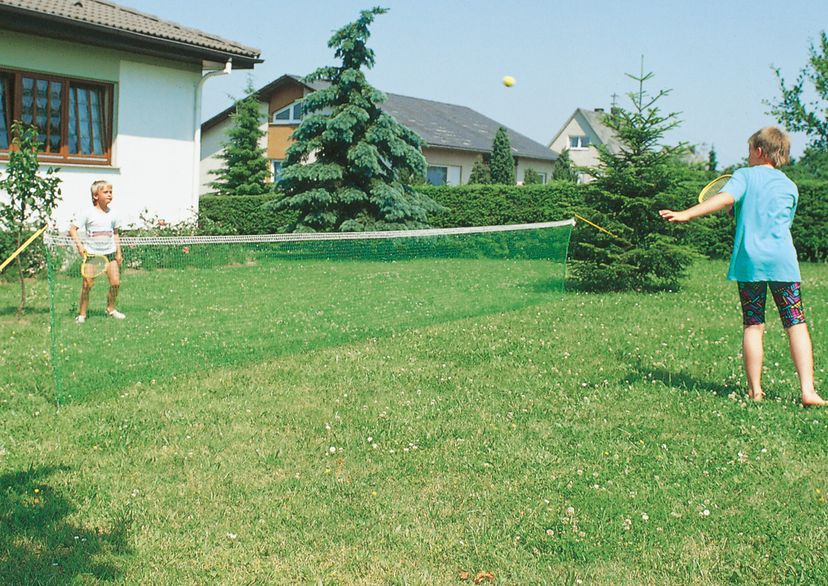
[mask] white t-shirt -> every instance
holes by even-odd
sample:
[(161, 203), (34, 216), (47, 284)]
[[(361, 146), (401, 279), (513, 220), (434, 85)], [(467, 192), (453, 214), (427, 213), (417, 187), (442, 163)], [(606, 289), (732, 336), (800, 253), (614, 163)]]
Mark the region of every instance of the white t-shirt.
[(116, 249), (114, 238), (115, 231), (121, 227), (121, 222), (110, 207), (106, 213), (94, 205), (83, 212), (71, 223), (85, 234), (82, 238), (84, 245), (90, 253), (104, 255), (114, 253)]

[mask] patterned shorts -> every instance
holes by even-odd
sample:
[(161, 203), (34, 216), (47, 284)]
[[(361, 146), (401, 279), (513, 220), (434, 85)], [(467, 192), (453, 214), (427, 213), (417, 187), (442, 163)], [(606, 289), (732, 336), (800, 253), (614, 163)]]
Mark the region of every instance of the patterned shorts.
[(786, 329), (798, 324), (805, 323), (805, 318), (801, 298), (800, 282), (738, 282), (738, 286), (743, 316), (743, 324), (746, 326), (763, 324), (765, 320), (765, 309), (768, 285), (769, 285), (783, 324)]

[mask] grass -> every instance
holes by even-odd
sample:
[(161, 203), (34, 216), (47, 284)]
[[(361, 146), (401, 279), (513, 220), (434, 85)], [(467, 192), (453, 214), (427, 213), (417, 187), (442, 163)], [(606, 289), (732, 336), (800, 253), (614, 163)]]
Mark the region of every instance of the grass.
[[(315, 328), (320, 343), (299, 345), (306, 324), (343, 323), (306, 316), (311, 299), (285, 301), (282, 326), (296, 336), (219, 366), (196, 361), (196, 367), (169, 373), (175, 357), (163, 358), (167, 375), (138, 380), (128, 377), (93, 397), (88, 390), (56, 410), (50, 392), (45, 283), (32, 282), (32, 312), (14, 317), (15, 286), (0, 285), (0, 327), (7, 341), (0, 353), (0, 583), (235, 584), (462, 584), (487, 571), (498, 584), (815, 584), (828, 582), (824, 545), (828, 536), (826, 411), (799, 408), (796, 379), (778, 320), (769, 321), (766, 347), (768, 402), (746, 403), (739, 356), (740, 328), (735, 287), (723, 280), (724, 264), (706, 261), (695, 266), (685, 288), (678, 293), (591, 295), (550, 293), (529, 285), (509, 294), (456, 289), (434, 299), (427, 320), (414, 310), (400, 326), (380, 331), (385, 315), (361, 331)], [(828, 265), (805, 265), (805, 292), (816, 350), (818, 383), (824, 383)], [(159, 305), (127, 290), (142, 287), (134, 278), (124, 286), (126, 323), (91, 319), (86, 325), (114, 330), (108, 345), (126, 338), (116, 328), (138, 327), (134, 316)], [(372, 309), (354, 321), (363, 323), (379, 312)], [(341, 317), (353, 310), (341, 301)], [(299, 278), (285, 273), (276, 282)], [(329, 290), (336, 300), (347, 292)]]

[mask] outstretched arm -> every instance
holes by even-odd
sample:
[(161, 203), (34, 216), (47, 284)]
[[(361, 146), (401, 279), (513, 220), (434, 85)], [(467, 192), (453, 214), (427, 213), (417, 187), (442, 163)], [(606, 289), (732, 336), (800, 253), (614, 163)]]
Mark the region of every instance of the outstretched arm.
[(735, 202), (733, 196), (726, 192), (720, 192), (714, 196), (696, 205), (682, 211), (664, 210), (659, 211), (660, 216), (670, 222), (687, 222), (699, 217), (711, 214), (722, 209), (732, 207)]

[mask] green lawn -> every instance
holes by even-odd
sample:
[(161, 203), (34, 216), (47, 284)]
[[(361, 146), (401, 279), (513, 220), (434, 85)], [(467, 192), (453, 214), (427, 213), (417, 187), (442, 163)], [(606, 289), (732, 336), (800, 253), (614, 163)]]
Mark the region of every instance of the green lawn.
[[(686, 287), (680, 293), (591, 295), (550, 291), (550, 276), (522, 268), (506, 288), (483, 262), (433, 273), (445, 286), (430, 288), (422, 278), (395, 273), (396, 265), (332, 264), (326, 270), (346, 273), (319, 278), (326, 271), (268, 267), (268, 300), (280, 299), (279, 311), (269, 311), (259, 284), (245, 293), (263, 269), (232, 267), (252, 274), (235, 280), (244, 302), (255, 304), (251, 319), (222, 333), (204, 330), (222, 311), (186, 313), (186, 308), (221, 300), (212, 276), (188, 299), (173, 301), (164, 296), (164, 271), (124, 278), (124, 323), (93, 316), (77, 331), (68, 306), (59, 313), (67, 380), (75, 373), (65, 404), (56, 410), (49, 371), (48, 300), (45, 282), (31, 283), (31, 312), (18, 319), (11, 309), (18, 293), (13, 284), (0, 285), (0, 446), (0, 584), (118, 584), (465, 584), (464, 573), (490, 572), (498, 584), (820, 584), (828, 582), (828, 503), (828, 412), (798, 407), (796, 381), (779, 320), (769, 322), (766, 353), (768, 402), (746, 404), (741, 372), (739, 315), (734, 285), (724, 281), (724, 263), (696, 264)], [(828, 265), (802, 267), (816, 350), (818, 384), (825, 381), (828, 311)], [(105, 388), (81, 387), (96, 354), (129, 358), (142, 366)], [(149, 360), (149, 340), (170, 343), (169, 355)], [(297, 296), (294, 283), (309, 272), (318, 276)], [(208, 349), (220, 342), (233, 342), (220, 353)], [(368, 305), (350, 303), (355, 290)]]

